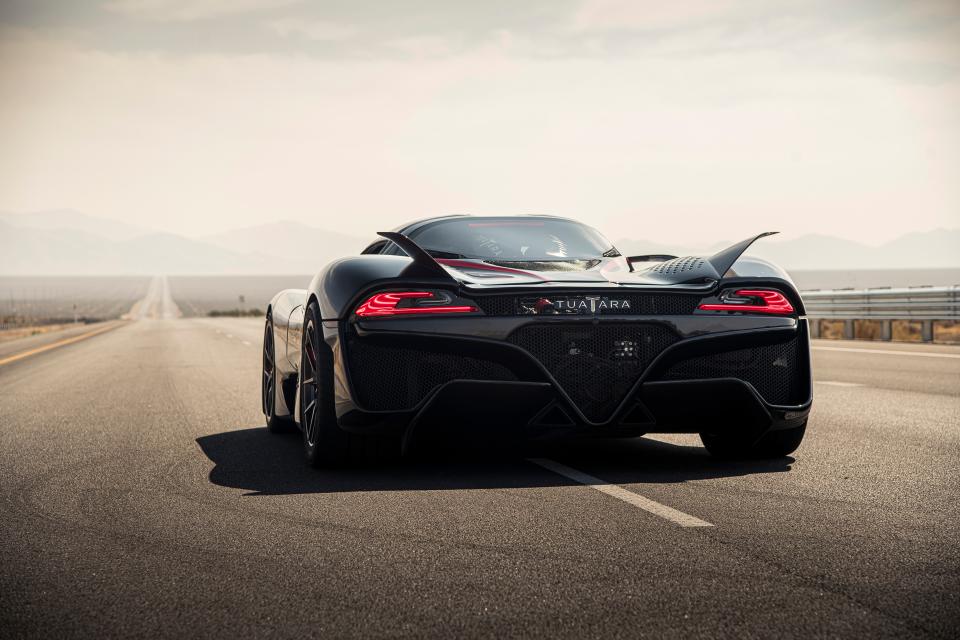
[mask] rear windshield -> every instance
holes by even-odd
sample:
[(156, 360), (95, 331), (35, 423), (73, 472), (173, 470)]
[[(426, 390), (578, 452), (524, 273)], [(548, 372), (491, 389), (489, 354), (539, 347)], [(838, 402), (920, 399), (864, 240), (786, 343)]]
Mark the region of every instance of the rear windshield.
[(589, 259), (618, 255), (612, 244), (594, 229), (573, 221), (554, 219), (467, 218), (446, 220), (430, 224), (413, 232), (410, 237), (435, 257), (519, 261), (537, 261)]

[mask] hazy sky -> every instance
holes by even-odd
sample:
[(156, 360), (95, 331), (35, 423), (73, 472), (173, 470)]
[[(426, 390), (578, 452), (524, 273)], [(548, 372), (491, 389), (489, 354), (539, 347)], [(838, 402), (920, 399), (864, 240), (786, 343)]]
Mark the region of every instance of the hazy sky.
[(573, 216), (597, 225), (611, 236), (701, 242), (776, 228), (790, 235), (819, 232), (879, 242), (911, 230), (960, 226), (960, 0), (887, 2), (880, 0), (642, 1), (638, 0), (326, 1), (270, 0), (0, 0), (0, 210), (69, 208), (192, 236), (286, 218), (364, 235), (407, 219), (450, 212), (497, 213), (538, 212)]

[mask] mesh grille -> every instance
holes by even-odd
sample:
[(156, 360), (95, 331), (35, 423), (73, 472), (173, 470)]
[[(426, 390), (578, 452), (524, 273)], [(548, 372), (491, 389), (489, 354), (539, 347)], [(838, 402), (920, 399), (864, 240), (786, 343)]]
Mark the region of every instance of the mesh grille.
[(608, 419), (653, 358), (677, 339), (676, 335), (665, 327), (637, 323), (631, 324), (602, 324), (598, 326), (591, 323), (580, 326), (569, 324), (543, 325), (528, 325), (513, 332), (508, 339), (529, 352), (542, 363), (586, 417), (594, 423)]
[(651, 267), (649, 271), (660, 274), (667, 275), (672, 275), (696, 270), (702, 267), (706, 263), (703, 258), (690, 256), (672, 259)]
[(399, 410), (412, 408), (438, 386), (450, 381), (460, 379), (510, 381), (518, 379), (509, 369), (498, 363), (467, 356), (374, 344), (355, 338), (348, 342), (348, 355), (351, 377), (357, 398), (361, 405), (372, 410)]
[(498, 316), (508, 316), (519, 314), (518, 298), (514, 296), (485, 296), (472, 298), (478, 307), (487, 315)]
[(794, 339), (788, 342), (760, 347), (729, 351), (688, 359), (672, 365), (660, 379), (667, 380), (683, 380), (725, 378), (737, 378), (750, 383), (768, 403), (781, 405), (796, 404), (803, 401), (801, 397), (801, 353), (798, 340)]
[[(641, 315), (688, 315), (693, 313), (700, 300), (700, 295), (666, 294), (626, 294), (608, 293), (610, 298), (629, 301), (630, 309), (606, 309), (602, 315), (628, 314)], [(473, 299), (485, 314), (495, 316), (527, 315), (522, 312), (522, 306), (529, 306), (532, 300), (536, 300), (538, 296), (528, 295), (518, 296), (478, 296)], [(565, 293), (559, 297), (568, 298), (586, 295), (599, 295), (599, 294)], [(522, 305), (521, 301), (527, 302)]]

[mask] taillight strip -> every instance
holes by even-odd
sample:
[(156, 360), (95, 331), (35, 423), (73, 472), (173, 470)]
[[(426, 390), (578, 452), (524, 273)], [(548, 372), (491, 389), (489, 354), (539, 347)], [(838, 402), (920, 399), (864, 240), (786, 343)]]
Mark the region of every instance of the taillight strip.
[(761, 289), (756, 290), (742, 289), (734, 292), (735, 296), (746, 298), (760, 298), (765, 304), (731, 303), (708, 303), (699, 305), (697, 309), (708, 311), (731, 311), (749, 313), (761, 313), (783, 315), (794, 313), (794, 307), (780, 291)]
[(468, 313), (477, 311), (477, 307), (468, 305), (451, 305), (419, 306), (397, 308), (401, 301), (405, 299), (435, 299), (434, 294), (430, 292), (418, 291), (408, 292), (385, 292), (372, 295), (358, 307), (354, 313), (359, 317), (377, 317), (403, 315), (432, 314), (445, 313)]

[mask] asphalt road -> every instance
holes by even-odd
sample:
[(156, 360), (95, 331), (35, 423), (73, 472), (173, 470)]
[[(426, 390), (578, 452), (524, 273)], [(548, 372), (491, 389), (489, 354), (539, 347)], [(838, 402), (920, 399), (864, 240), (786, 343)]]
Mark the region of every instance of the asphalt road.
[[(708, 457), (695, 437), (679, 436), (552, 445), (498, 457), (457, 450), (380, 469), (317, 472), (304, 467), (298, 435), (268, 435), (259, 412), (259, 320), (175, 319), (176, 311), (162, 304), (156, 318), (133, 321), (105, 333), (0, 366), (0, 637), (229, 637), (253, 635), (339, 637), (403, 636), (724, 637), (956, 637), (960, 620), (960, 348), (819, 342), (814, 352), (817, 396), (807, 439), (794, 457), (772, 462), (717, 462)], [(587, 486), (524, 458), (605, 480), (610, 486)], [(711, 526), (683, 527), (647, 504), (666, 506)]]

